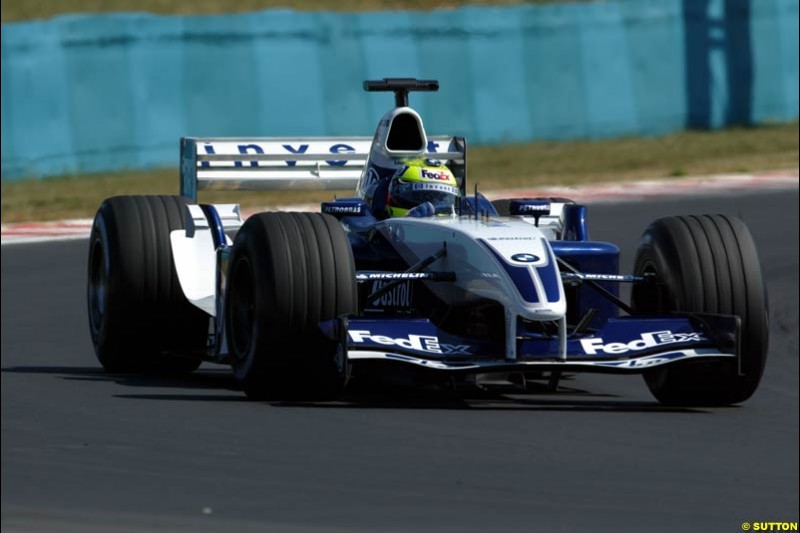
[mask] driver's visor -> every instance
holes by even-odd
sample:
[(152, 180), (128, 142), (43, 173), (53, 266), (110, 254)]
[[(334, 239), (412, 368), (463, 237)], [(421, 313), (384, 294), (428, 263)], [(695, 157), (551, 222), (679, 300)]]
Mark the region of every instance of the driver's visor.
[(458, 187), (440, 183), (420, 182), (412, 182), (400, 180), (395, 180), (390, 187), (389, 195), (390, 201), (392, 206), (406, 209), (410, 209), (425, 202), (430, 202), (437, 210), (452, 208), (459, 193)]

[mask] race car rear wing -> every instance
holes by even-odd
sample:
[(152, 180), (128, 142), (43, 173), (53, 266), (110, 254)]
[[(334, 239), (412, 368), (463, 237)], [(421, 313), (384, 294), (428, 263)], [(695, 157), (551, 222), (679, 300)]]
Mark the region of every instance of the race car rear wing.
[[(371, 150), (372, 137), (304, 137), (270, 138), (201, 138), (181, 137), (180, 153), (180, 194), (196, 203), (198, 190), (355, 190)], [(456, 176), (463, 184), (463, 171), (466, 167), (466, 145), (461, 138), (444, 136), (428, 137), (427, 151), (420, 156), (446, 160)]]

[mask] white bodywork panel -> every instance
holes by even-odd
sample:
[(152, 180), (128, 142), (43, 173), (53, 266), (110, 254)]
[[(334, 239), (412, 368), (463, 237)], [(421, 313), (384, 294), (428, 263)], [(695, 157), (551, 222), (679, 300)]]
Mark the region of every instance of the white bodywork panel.
[(193, 237), (186, 237), (186, 230), (176, 230), (171, 232), (170, 238), (175, 266), (180, 284), (186, 298), (193, 304), (212, 316), (216, 316), (216, 256), (210, 229), (196, 229)]
[[(409, 218), (388, 219), (378, 225), (386, 236), (410, 264), (436, 252), (446, 243), (448, 254), (435, 263), (435, 270), (456, 272), (456, 285), (473, 293), (500, 301), (510, 313), (532, 320), (559, 320), (566, 315), (566, 301), (554, 255), (547, 239), (552, 230), (546, 232), (518, 218), (489, 219), (460, 217)], [(538, 300), (524, 298), (519, 289), (519, 281), (534, 287)], [(547, 299), (548, 291), (541, 273), (555, 274), (556, 280), (549, 280), (550, 293), (557, 289), (557, 297)], [(448, 291), (448, 285), (431, 283), (429, 288), (435, 292)], [(531, 262), (521, 262), (511, 258), (521, 253)], [(511, 271), (519, 278), (518, 282), (513, 281)], [(554, 273), (547, 269), (556, 269)]]
[[(217, 257), (211, 230), (201, 208), (197, 205), (187, 205), (186, 229), (171, 231), (170, 238), (175, 268), (183, 292), (189, 302), (212, 316), (216, 316), (216, 274)], [(220, 204), (215, 206), (225, 229), (238, 228), (242, 223), (237, 204)], [(233, 244), (227, 234), (225, 238), (228, 245)]]
[[(238, 204), (213, 204), (212, 206), (216, 211), (225, 230), (238, 229), (243, 223), (240, 213), (240, 209)], [(187, 215), (185, 219), (186, 234), (190, 237), (194, 234), (195, 229), (209, 229), (208, 222), (202, 209), (199, 205), (189, 204), (185, 206), (187, 211)]]

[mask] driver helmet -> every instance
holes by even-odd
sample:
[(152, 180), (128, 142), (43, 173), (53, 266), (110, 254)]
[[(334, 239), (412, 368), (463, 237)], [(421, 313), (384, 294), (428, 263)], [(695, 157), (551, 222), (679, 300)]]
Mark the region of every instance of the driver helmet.
[(432, 204), (436, 214), (453, 214), (459, 193), (458, 184), (452, 172), (441, 162), (431, 159), (415, 159), (406, 161), (403, 166), (392, 178), (387, 191), (386, 210), (389, 217), (405, 216), (412, 209), (426, 202)]

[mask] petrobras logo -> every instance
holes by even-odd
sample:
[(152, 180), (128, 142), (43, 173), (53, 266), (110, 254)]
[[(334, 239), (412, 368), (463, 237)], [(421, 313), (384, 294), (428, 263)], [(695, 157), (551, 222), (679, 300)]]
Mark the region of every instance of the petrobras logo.
[(522, 204), (517, 207), (517, 211), (520, 213), (539, 212), (550, 213), (550, 204)]
[(362, 214), (362, 205), (344, 205), (340, 206), (334, 205), (324, 205), (322, 209), (322, 213), (333, 214)]
[(348, 332), (351, 339), (354, 343), (363, 343), (370, 342), (381, 345), (388, 346), (395, 346), (409, 350), (439, 354), (443, 354), (438, 336), (420, 335), (416, 335), (412, 334), (405, 338), (396, 338), (380, 335), (373, 335), (371, 331), (367, 330), (352, 330)]
[(421, 177), (423, 178), (437, 180), (448, 181), (452, 179), (452, 176), (449, 172), (436, 170), (436, 171), (429, 170), (422, 168), (421, 171)]
[(642, 333), (639, 338), (628, 343), (618, 342), (614, 342), (606, 344), (602, 338), (581, 339), (581, 344), (582, 348), (587, 355), (596, 355), (600, 353), (613, 355), (618, 354), (623, 354), (632, 351), (639, 351), (664, 345), (679, 343), (698, 342), (707, 340), (698, 333), (674, 333), (668, 330), (654, 332)]
[(526, 200), (512, 200), (509, 206), (510, 214), (513, 215), (530, 216), (528, 215), (537, 216), (550, 214), (551, 208), (550, 202), (546, 201)]

